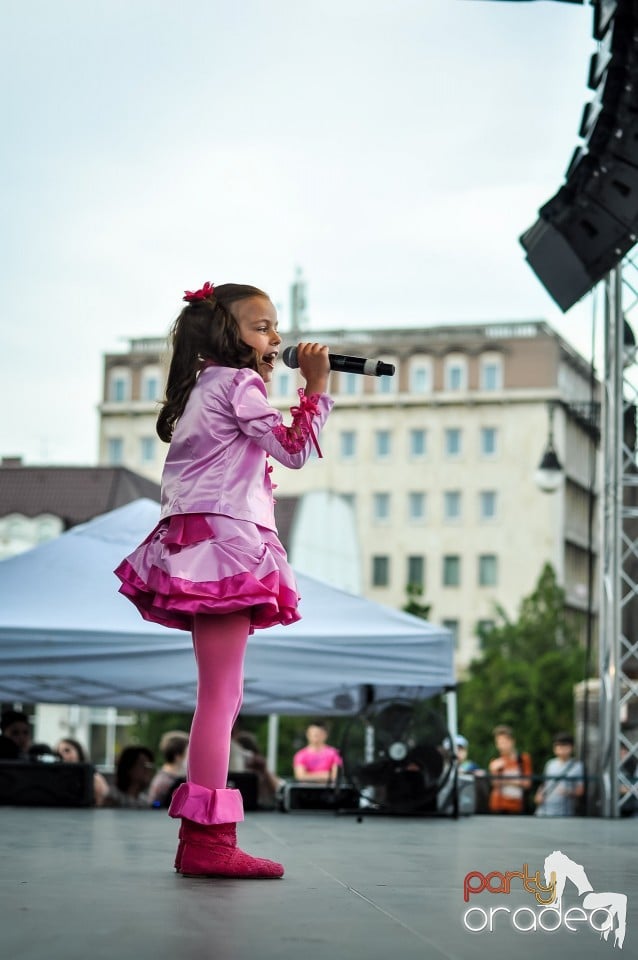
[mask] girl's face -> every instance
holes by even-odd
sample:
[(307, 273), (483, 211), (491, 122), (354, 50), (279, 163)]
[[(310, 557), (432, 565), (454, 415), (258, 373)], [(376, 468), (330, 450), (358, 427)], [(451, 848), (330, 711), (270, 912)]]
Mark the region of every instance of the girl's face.
[(259, 359), (258, 364), (258, 371), (264, 382), (269, 383), (272, 378), (274, 367), (282, 340), (277, 331), (277, 315), (275, 307), (270, 300), (260, 297), (253, 297), (232, 303), (232, 313), (237, 323), (242, 340), (256, 350)]
[(69, 742), (63, 740), (58, 744), (57, 751), (63, 762), (76, 763), (81, 762), (76, 748)]

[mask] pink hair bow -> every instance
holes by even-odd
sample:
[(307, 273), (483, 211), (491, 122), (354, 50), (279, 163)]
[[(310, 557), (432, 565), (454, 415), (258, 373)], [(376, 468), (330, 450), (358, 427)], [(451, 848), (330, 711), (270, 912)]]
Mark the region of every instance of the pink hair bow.
[(194, 291), (185, 290), (183, 300), (190, 303), (204, 300), (213, 296), (214, 296), (214, 285), (207, 281), (200, 290)]

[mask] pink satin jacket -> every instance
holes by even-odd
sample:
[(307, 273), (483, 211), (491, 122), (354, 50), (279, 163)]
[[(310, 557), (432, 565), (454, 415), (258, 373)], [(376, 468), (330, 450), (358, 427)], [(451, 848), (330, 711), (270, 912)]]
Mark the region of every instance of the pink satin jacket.
[(308, 460), (314, 441), (334, 404), (326, 394), (300, 397), (299, 407), (292, 407), (293, 427), (284, 427), (282, 414), (269, 404), (264, 382), (257, 373), (247, 368), (237, 369), (213, 365), (203, 369), (190, 395), (185, 409), (174, 430), (162, 476), (162, 518), (180, 514), (201, 513), (221, 514), (237, 519), (251, 521), (272, 530), (276, 530), (270, 470), (266, 458), (268, 453), (285, 466), (298, 469)]

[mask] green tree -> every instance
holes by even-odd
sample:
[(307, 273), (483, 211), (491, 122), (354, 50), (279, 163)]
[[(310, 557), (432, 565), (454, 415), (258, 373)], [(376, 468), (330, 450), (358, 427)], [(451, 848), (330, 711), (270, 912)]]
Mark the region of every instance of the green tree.
[(537, 773), (552, 754), (552, 735), (559, 730), (573, 731), (574, 722), (574, 685), (584, 678), (585, 652), (580, 646), (565, 609), (565, 595), (550, 564), (543, 568), (535, 590), (521, 602), (518, 620), (512, 622), (499, 607), (496, 625), (480, 635), (482, 655), (470, 664), (467, 680), (460, 685), (458, 700), (461, 732), (469, 739), (472, 759), (485, 767), (494, 753), (492, 730), (496, 724), (509, 724), (515, 732), (518, 749), (531, 752)]
[(431, 605), (422, 603), (423, 595), (423, 589), (419, 584), (408, 583), (406, 587), (406, 602), (402, 608), (403, 611), (423, 619), (427, 620), (430, 614)]
[(192, 719), (192, 712), (186, 713), (171, 713), (151, 711), (137, 712), (135, 723), (127, 729), (127, 743), (141, 744), (148, 747), (155, 752), (157, 764), (163, 762), (159, 752), (159, 743), (163, 734), (170, 730), (181, 730), (189, 733)]

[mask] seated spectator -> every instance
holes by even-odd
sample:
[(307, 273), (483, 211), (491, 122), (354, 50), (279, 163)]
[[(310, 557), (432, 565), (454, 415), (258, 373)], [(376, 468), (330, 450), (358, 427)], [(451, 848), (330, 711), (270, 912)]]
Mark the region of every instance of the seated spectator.
[(182, 731), (167, 731), (161, 738), (159, 748), (164, 758), (163, 765), (153, 778), (148, 789), (148, 797), (151, 807), (168, 808), (174, 791), (180, 784), (186, 781), (187, 759), (189, 739), (189, 734)]
[(3, 712), (0, 719), (0, 731), (3, 736), (13, 741), (18, 746), (18, 755), (15, 759), (29, 759), (28, 751), (32, 741), (32, 735), (29, 720), (26, 714), (22, 712), (10, 709)]
[(266, 757), (261, 753), (257, 740), (252, 733), (234, 728), (232, 733), (229, 771), (238, 772), (254, 772), (258, 779), (258, 802), (260, 807), (271, 809), (276, 805), (276, 796), (284, 782), (268, 769)]
[(328, 732), (326, 726), (322, 723), (316, 722), (309, 725), (305, 733), (307, 741), (307, 746), (296, 752), (293, 758), (293, 768), (295, 780), (303, 782), (311, 782), (324, 784), (335, 783), (339, 767), (343, 764), (338, 750), (327, 744)]
[(512, 730), (509, 726), (499, 725), (493, 731), (498, 756), (490, 761), (488, 769), (492, 778), (489, 799), (489, 809), (491, 813), (512, 814), (524, 813), (525, 803), (525, 791), (531, 787), (532, 765), (531, 756), (527, 753), (518, 753), (516, 745), (516, 741)]
[[(77, 740), (69, 738), (65, 738), (60, 740), (56, 746), (55, 751), (63, 763), (80, 763), (85, 764), (89, 762), (87, 754), (85, 750)], [(109, 784), (101, 773), (94, 771), (93, 778), (93, 786), (94, 802), (96, 806), (103, 806), (109, 791)]]
[(574, 740), (571, 734), (560, 731), (553, 739), (554, 758), (547, 761), (543, 771), (544, 781), (537, 789), (534, 800), (537, 805), (535, 816), (574, 816), (577, 799), (584, 795), (584, 784), (582, 778), (584, 772), (582, 763), (573, 757)]
[(155, 767), (153, 753), (149, 748), (142, 746), (127, 746), (122, 751), (116, 764), (115, 785), (110, 788), (105, 800), (104, 806), (142, 809), (149, 808), (148, 788), (152, 779)]

